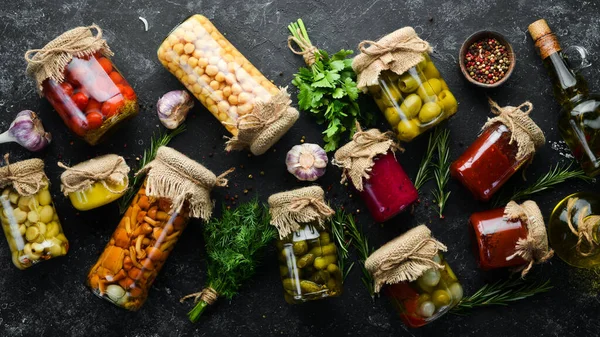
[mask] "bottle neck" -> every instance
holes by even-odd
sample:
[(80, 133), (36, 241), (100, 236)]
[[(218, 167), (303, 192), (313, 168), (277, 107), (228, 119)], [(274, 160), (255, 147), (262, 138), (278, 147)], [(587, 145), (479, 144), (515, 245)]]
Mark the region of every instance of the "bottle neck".
[(544, 60), (544, 64), (548, 71), (553, 82), (554, 94), (560, 104), (567, 109), (572, 107), (585, 98), (588, 94), (588, 85), (584, 78), (580, 75), (575, 73), (569, 66), (567, 61), (560, 50), (557, 50), (547, 56)]

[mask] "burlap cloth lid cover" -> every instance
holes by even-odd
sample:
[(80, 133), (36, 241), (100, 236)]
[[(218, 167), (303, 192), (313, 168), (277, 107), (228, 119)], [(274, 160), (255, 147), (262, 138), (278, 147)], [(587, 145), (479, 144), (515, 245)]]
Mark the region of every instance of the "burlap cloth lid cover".
[(384, 133), (376, 129), (370, 129), (364, 132), (357, 124), (357, 130), (353, 137), (352, 141), (346, 144), (336, 151), (332, 163), (337, 166), (343, 168), (341, 183), (344, 183), (348, 177), (349, 177), (355, 188), (359, 191), (363, 191), (363, 178), (368, 180), (370, 177), (370, 173), (374, 164), (373, 160), (376, 156), (387, 153), (388, 151), (403, 150), (394, 139), (393, 133), (389, 131)]
[(415, 31), (412, 27), (404, 27), (393, 32), (387, 35), (375, 42), (366, 40), (361, 42), (358, 47), (361, 53), (356, 56), (353, 61), (352, 66), (357, 75), (357, 87), (365, 92), (369, 86), (377, 85), (379, 76), (382, 71), (389, 70), (400, 75), (424, 60), (423, 53), (432, 51), (429, 45), (426, 41), (419, 38)]
[(268, 201), (270, 208), (271, 222), (278, 230), (280, 237), (283, 238), (300, 229), (301, 225), (309, 223), (316, 222), (322, 227), (325, 221), (335, 213), (324, 201), (324, 192), (322, 188), (318, 186), (311, 186), (293, 190), (274, 194), (269, 197)]
[[(130, 169), (123, 157), (113, 154), (107, 154), (80, 163), (71, 167), (59, 162), (58, 166), (65, 169), (61, 176), (61, 190), (66, 196), (70, 193), (84, 191), (91, 188), (93, 184), (99, 182), (109, 191), (117, 194), (122, 192), (128, 187), (128, 174)], [(116, 190), (113, 188), (119, 185), (125, 185)]]
[(513, 201), (511, 201), (506, 205), (504, 213), (505, 218), (509, 220), (519, 220), (526, 224), (528, 232), (526, 237), (518, 240), (515, 246), (515, 253), (506, 259), (510, 260), (518, 256), (529, 263), (525, 266), (516, 269), (521, 272), (523, 278), (529, 271), (534, 264), (545, 262), (554, 256), (554, 251), (549, 248), (546, 228), (542, 214), (538, 206), (534, 201), (529, 200), (524, 202), (520, 205)]
[(187, 200), (189, 205), (191, 217), (200, 218), (206, 221), (210, 219), (214, 204), (210, 197), (210, 193), (213, 187), (217, 186), (221, 187), (226, 186), (228, 182), (225, 176), (234, 170), (231, 169), (218, 176), (198, 163), (172, 148), (161, 146), (158, 150), (155, 159), (139, 171), (136, 175), (147, 173), (146, 196), (158, 198), (167, 198), (172, 200), (172, 211), (179, 212)]
[(300, 115), (297, 110), (291, 106), (292, 102), (286, 88), (280, 88), (279, 94), (271, 96), (270, 100), (266, 102), (258, 101), (254, 103), (254, 107), (250, 114), (239, 117), (235, 123), (231, 124), (238, 129), (238, 134), (227, 141), (226, 146), (227, 151), (248, 149), (255, 155), (260, 155), (264, 153), (276, 143), (294, 124)]
[(494, 124), (499, 122), (505, 125), (512, 133), (509, 145), (516, 141), (518, 148), (516, 159), (521, 160), (530, 155), (532, 160), (536, 150), (545, 144), (545, 137), (543, 132), (529, 116), (529, 114), (533, 109), (533, 104), (527, 101), (516, 107), (510, 106), (501, 107), (495, 102), (492, 99), (488, 98), (492, 113), (498, 116), (489, 119), (481, 130), (484, 130)]
[(438, 252), (447, 250), (446, 246), (431, 237), (431, 231), (424, 225), (420, 225), (410, 230), (387, 243), (371, 254), (365, 262), (365, 266), (372, 276), (374, 280), (375, 292), (379, 292), (384, 284), (395, 284), (401, 282), (411, 282), (415, 280), (419, 277), (426, 271), (433, 268), (439, 269), (443, 269), (444, 265), (437, 263), (434, 259)]
[(4, 157), (7, 164), (6, 166), (0, 168), (0, 188), (3, 188), (7, 186), (12, 186), (20, 196), (32, 196), (48, 186), (48, 179), (44, 171), (44, 162), (40, 159), (30, 159), (10, 164), (8, 161), (8, 153)]
[[(112, 56), (113, 54), (106, 41), (102, 37), (102, 31), (99, 26), (92, 24), (91, 26), (83, 27), (78, 27), (65, 32), (50, 42), (41, 49), (36, 49), (28, 50), (25, 54), (25, 58), (28, 64), (26, 70), (27, 74), (36, 80), (37, 84), (38, 92), (42, 94), (42, 83), (47, 79), (51, 79), (61, 84), (64, 80), (65, 67), (70, 63), (73, 57), (88, 57), (98, 52), (105, 56)], [(97, 31), (96, 35), (93, 35), (92, 29)]]

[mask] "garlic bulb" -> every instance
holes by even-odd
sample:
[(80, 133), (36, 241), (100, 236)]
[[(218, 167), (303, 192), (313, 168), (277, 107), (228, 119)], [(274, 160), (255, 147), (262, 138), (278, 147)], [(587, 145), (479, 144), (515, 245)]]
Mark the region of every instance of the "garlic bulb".
[(305, 181), (314, 181), (324, 175), (328, 161), (327, 155), (323, 148), (316, 144), (305, 143), (303, 144), (294, 146), (287, 154), (286, 163), (288, 171), (295, 176), (298, 180)]
[(0, 135), (0, 143), (12, 142), (16, 142), (30, 151), (39, 151), (45, 148), (51, 141), (51, 134), (45, 131), (41, 121), (33, 111), (29, 110), (25, 110), (18, 113), (14, 121), (10, 125), (8, 130)]
[(176, 91), (171, 91), (163, 95), (157, 102), (157, 111), (160, 122), (168, 129), (175, 129), (183, 122), (184, 122), (190, 109), (194, 106), (194, 100), (188, 92), (184, 90), (174, 90)]

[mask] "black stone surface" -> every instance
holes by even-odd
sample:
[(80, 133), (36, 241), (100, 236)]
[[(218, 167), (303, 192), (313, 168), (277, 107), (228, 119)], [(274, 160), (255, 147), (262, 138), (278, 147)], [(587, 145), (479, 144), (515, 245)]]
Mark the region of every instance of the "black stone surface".
[[(504, 105), (517, 105), (528, 99), (536, 106), (532, 115), (546, 133), (548, 141), (526, 173), (531, 182), (555, 163), (569, 161), (556, 127), (559, 108), (552, 98), (550, 82), (527, 34), (527, 25), (540, 17), (546, 18), (564, 45), (580, 44), (595, 53), (600, 46), (600, 10), (597, 1), (537, 0), (505, 1), (372, 0), (308, 1), (147, 0), (65, 1), (4, 0), (0, 2), (0, 128), (5, 130), (17, 112), (27, 108), (38, 112), (54, 138), (52, 145), (39, 156), (45, 159), (55, 202), (71, 247), (69, 254), (21, 272), (12, 265), (7, 243), (0, 239), (0, 336), (431, 336), (505, 336), (509, 335), (556, 336), (597, 335), (600, 327), (596, 316), (600, 308), (594, 273), (573, 269), (557, 258), (533, 271), (530, 279), (552, 279), (553, 291), (512, 305), (476, 310), (464, 317), (448, 315), (421, 329), (407, 330), (385, 297), (372, 302), (361, 282), (358, 267), (348, 276), (343, 297), (294, 306), (284, 303), (274, 249), (270, 249), (263, 266), (232, 301), (220, 300), (194, 326), (185, 317), (192, 303), (179, 304), (180, 297), (202, 288), (205, 278), (205, 263), (200, 220), (190, 225), (155, 282), (145, 306), (138, 312), (127, 312), (95, 297), (83, 284), (89, 268), (93, 265), (120, 219), (115, 203), (90, 212), (76, 212), (59, 190), (58, 160), (73, 164), (100, 154), (115, 152), (126, 157), (133, 167), (153, 134), (161, 130), (155, 111), (155, 101), (166, 92), (183, 86), (158, 63), (155, 50), (169, 31), (188, 15), (200, 13), (208, 17), (249, 60), (278, 85), (288, 86), (296, 69), (304, 64), (302, 58), (292, 54), (286, 47), (287, 24), (300, 17), (306, 21), (313, 43), (326, 50), (355, 49), (360, 40), (373, 39), (409, 24), (435, 47), (434, 60), (460, 104), (459, 113), (447, 124), (451, 131), (451, 154), (454, 159), (477, 137), (477, 131), (490, 115), (486, 102), (486, 94)], [(144, 111), (105, 144), (92, 148), (70, 134), (47, 101), (37, 96), (34, 85), (25, 75), (24, 51), (40, 47), (66, 29), (95, 22), (101, 26), (115, 54), (114, 61), (137, 91)], [(285, 153), (305, 135), (307, 142), (321, 143), (321, 127), (304, 113), (295, 126), (271, 151), (260, 157), (251, 157), (245, 152), (226, 154), (223, 150), (225, 130), (199, 103), (187, 121), (187, 132), (174, 140), (171, 145), (217, 173), (236, 166), (228, 189), (214, 191), (218, 211), (224, 204), (225, 196), (239, 195), (238, 203), (256, 194), (263, 200), (275, 192), (306, 185), (298, 182), (284, 169)], [(421, 202), (413, 214), (403, 214), (383, 226), (373, 223), (359, 199), (348, 197), (348, 189), (338, 183), (341, 171), (331, 166), (320, 181), (333, 205), (360, 211), (359, 220), (376, 248), (415, 225), (425, 223), (449, 248), (447, 258), (469, 294), (485, 283), (507, 276), (503, 272), (485, 273), (477, 268), (468, 235), (467, 220), (471, 213), (491, 206), (473, 201), (469, 193), (452, 180), (449, 186), (452, 191), (444, 220), (439, 220), (431, 209), (430, 185), (424, 186)], [(508, 83), (497, 90), (485, 91), (471, 87), (459, 72), (456, 55), (465, 37), (482, 28), (501, 31), (514, 45), (517, 57), (517, 68)], [(598, 184), (570, 182), (535, 197), (546, 218), (558, 201), (572, 192), (598, 190)], [(398, 158), (411, 177), (415, 175), (428, 136), (406, 145), (407, 151)], [(13, 162), (33, 156), (16, 144), (2, 144), (0, 152), (10, 152)], [(599, 88), (597, 66), (584, 71), (592, 88)], [(364, 110), (379, 114), (369, 97), (361, 105)], [(525, 184), (517, 174), (505, 189)], [(139, 15), (149, 20), (149, 31), (145, 32)]]

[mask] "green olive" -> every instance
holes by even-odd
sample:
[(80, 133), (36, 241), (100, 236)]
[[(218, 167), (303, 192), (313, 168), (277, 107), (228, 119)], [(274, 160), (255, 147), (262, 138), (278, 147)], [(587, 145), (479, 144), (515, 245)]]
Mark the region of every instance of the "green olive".
[(402, 93), (411, 93), (417, 90), (420, 84), (420, 79), (416, 78), (409, 73), (407, 72), (400, 76), (400, 77), (398, 81), (398, 87)]
[(401, 121), (398, 125), (398, 139), (406, 142), (410, 141), (420, 134), (420, 123), (418, 119), (413, 119), (409, 120), (405, 120)]
[(427, 62), (426, 66), (422, 70), (424, 74), (428, 79), (439, 78), (440, 78), (440, 73), (432, 62)]
[(422, 102), (419, 96), (415, 94), (410, 94), (402, 103), (400, 107), (406, 118), (411, 119), (415, 118), (418, 114), (421, 108), (422, 104)]
[(449, 88), (447, 84), (444, 79), (440, 78), (440, 81), (442, 86), (442, 90), (449, 90)]
[(432, 78), (427, 81), (431, 87), (436, 96), (438, 94), (442, 91), (442, 89), (441, 81), (440, 80), (436, 78)]
[[(382, 86), (382, 93), (381, 100), (380, 98), (381, 103), (387, 107), (393, 107), (398, 105), (398, 101), (400, 100), (402, 96), (401, 96), (400, 92), (396, 86), (389, 86), (385, 84), (383, 83), (385, 82), (380, 82)], [(384, 85), (386, 86), (384, 88), (383, 85)]]
[[(434, 89), (429, 82), (430, 81), (425, 81), (427, 82), (422, 83), (417, 90), (417, 93), (424, 103), (425, 102), (435, 102), (437, 99)], [(440, 85), (439, 87), (441, 91), (441, 83), (437, 83)]]
[(377, 98), (381, 97), (381, 87), (378, 85), (371, 85), (373, 86), (369, 86), (368, 89), (369, 93), (374, 97)]
[(452, 297), (455, 302), (457, 302), (461, 300), (463, 296), (463, 288), (457, 281), (449, 286), (450, 293), (452, 294)]
[(381, 77), (388, 85), (392, 85), (398, 80), (399, 76), (399, 75), (392, 71), (389, 70), (387, 71), (382, 72)]
[(325, 256), (319, 257), (315, 259), (314, 264), (313, 264), (316, 269), (321, 270), (326, 269), (329, 264), (336, 263), (337, 261), (337, 256), (333, 255), (327, 255)]
[(435, 291), (434, 292), (432, 296), (432, 300), (436, 307), (438, 308), (446, 306), (450, 304), (451, 300), (450, 294), (447, 291), (439, 289)]
[(398, 109), (395, 107), (389, 107), (384, 110), (384, 115), (387, 121), (393, 126), (397, 125), (400, 121), (401, 120), (400, 118)]
[(296, 256), (305, 254), (308, 250), (308, 245), (306, 241), (298, 241), (293, 243), (293, 251)]
[(452, 93), (448, 90), (443, 90), (438, 94), (439, 101), (443, 106), (445, 111), (448, 115), (452, 115), (457, 112), (458, 104), (455, 98)]
[(439, 116), (442, 112), (442, 109), (439, 104), (438, 104), (434, 102), (428, 102), (424, 104), (419, 113), (419, 120), (423, 123), (427, 123), (433, 120)]
[(423, 72), (428, 62), (426, 58), (422, 58), (424, 59), (416, 65), (416, 67), (419, 71)]

